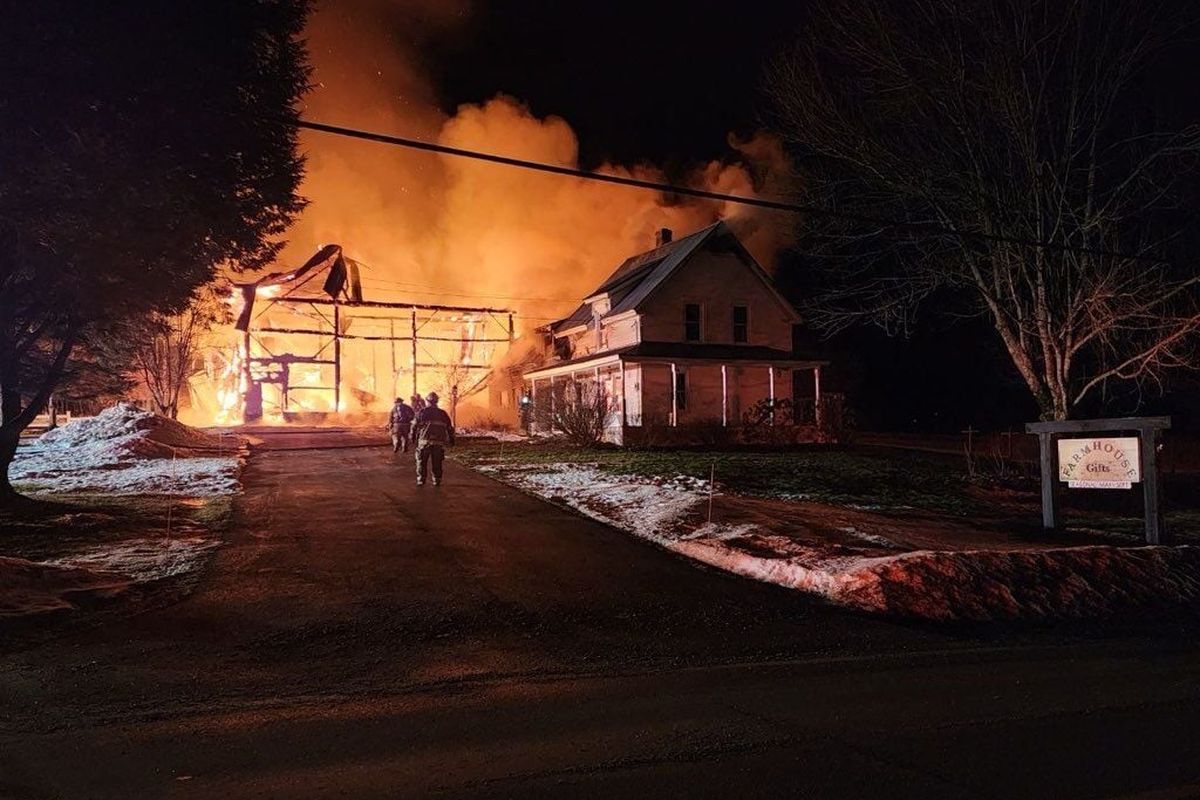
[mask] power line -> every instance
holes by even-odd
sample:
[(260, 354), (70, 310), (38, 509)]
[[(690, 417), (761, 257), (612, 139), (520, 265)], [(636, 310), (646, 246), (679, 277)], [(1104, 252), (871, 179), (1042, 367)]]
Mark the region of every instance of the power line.
[(287, 122), (304, 129), (363, 140), (493, 163), (501, 165), (673, 194), (745, 205), (773, 210), (827, 217), (889, 228), (926, 230), (959, 238), (1010, 244), (1069, 253), (1161, 263), (1161, 259), (1103, 249), (1080, 247), (1047, 241), (960, 230), (933, 222), (918, 222), (890, 219), (779, 200), (721, 193), (673, 184), (656, 182), (509, 157), (392, 135), (300, 119)]

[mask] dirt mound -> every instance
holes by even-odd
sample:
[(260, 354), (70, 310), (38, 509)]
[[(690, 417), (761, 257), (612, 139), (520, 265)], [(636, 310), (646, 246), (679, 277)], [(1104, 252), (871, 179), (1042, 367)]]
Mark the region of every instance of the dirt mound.
[(1200, 549), (1193, 547), (1168, 548), (1156, 547), (1126, 548), (1099, 546), (1036, 551), (980, 552), (915, 552), (887, 559), (867, 569), (870, 580), (845, 598), (849, 602), (924, 618), (977, 620), (1054, 619), (1096, 618), (1192, 605), (1200, 601)]
[(831, 600), (868, 611), (904, 617), (950, 621), (998, 621), (1100, 618), (1200, 605), (1200, 547), (1119, 547), (1101, 546), (1023, 551), (919, 551), (883, 556), (856, 554), (847, 548), (748, 548), (749, 536), (746, 541), (715, 541), (708, 539), (672, 543), (672, 548), (700, 561), (752, 578), (823, 595)]
[(54, 566), (10, 557), (0, 557), (0, 617), (25, 615), (74, 608), (74, 602), (84, 597), (111, 598), (127, 589), (132, 582), (122, 576), (80, 568)]

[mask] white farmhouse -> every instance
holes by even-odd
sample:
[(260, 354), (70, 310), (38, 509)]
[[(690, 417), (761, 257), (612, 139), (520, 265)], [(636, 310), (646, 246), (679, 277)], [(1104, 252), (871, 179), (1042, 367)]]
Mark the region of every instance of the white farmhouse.
[(678, 440), (686, 440), (688, 428), (740, 425), (746, 412), (796, 398), (796, 419), (779, 420), (777, 424), (818, 423), (813, 417), (820, 412), (820, 362), (798, 356), (796, 345), (799, 315), (725, 223), (718, 223), (672, 242), (671, 232), (663, 228), (656, 248), (626, 260), (569, 316), (548, 326), (553, 352), (542, 365), (522, 375), (536, 404), (550, 398), (578, 397), (587, 387), (599, 385), (612, 403), (605, 438), (618, 443), (634, 442), (652, 429)]

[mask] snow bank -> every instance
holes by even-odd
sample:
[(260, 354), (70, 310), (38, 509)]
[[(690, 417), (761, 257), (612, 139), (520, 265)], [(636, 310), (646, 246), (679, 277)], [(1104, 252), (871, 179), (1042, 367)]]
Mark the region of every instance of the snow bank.
[(94, 448), (98, 442), (106, 442), (110, 445), (126, 447), (144, 456), (169, 456), (175, 448), (227, 451), (238, 446), (232, 437), (206, 432), (139, 408), (129, 403), (118, 403), (93, 417), (78, 419), (42, 435), (38, 441), (44, 447), (62, 449), (81, 447)]
[(8, 474), (15, 485), (23, 491), (49, 493), (155, 494), (162, 495), (209, 496), (236, 492), (242, 439), (204, 432), (124, 403), (108, 408), (96, 417), (75, 420), (20, 448)]
[(131, 582), (122, 576), (80, 568), (67, 567), (31, 562), (21, 558), (0, 557), (0, 617), (25, 615), (76, 607), (72, 601), (87, 597), (113, 597), (128, 588)]
[(569, 505), (592, 518), (632, 532), (690, 558), (743, 576), (817, 594), (840, 604), (872, 612), (927, 619), (981, 621), (1099, 617), (1128, 612), (1200, 603), (1200, 547), (1115, 547), (1106, 546), (1002, 551), (935, 551), (885, 552), (898, 546), (882, 537), (850, 531), (875, 548), (863, 549), (835, 544), (817, 547), (749, 525), (726, 525), (698, 522), (709, 488), (706, 481), (683, 477), (661, 480), (606, 473), (593, 465), (557, 464), (528, 466), (490, 465), (479, 469), (542, 497)]

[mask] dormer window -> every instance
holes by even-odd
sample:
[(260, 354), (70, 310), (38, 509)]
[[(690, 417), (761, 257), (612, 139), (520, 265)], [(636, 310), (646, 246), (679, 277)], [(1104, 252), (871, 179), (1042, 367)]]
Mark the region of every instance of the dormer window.
[(749, 308), (743, 305), (734, 305), (732, 311), (732, 341), (735, 343), (748, 343), (748, 338)]
[(701, 341), (702, 335), (702, 310), (700, 304), (689, 303), (684, 305), (684, 340), (690, 342), (697, 342)]

